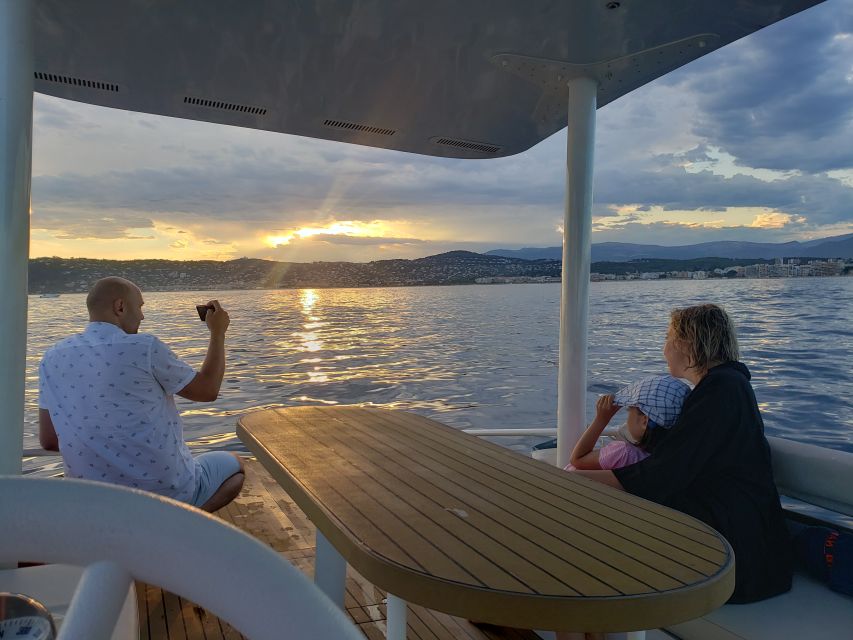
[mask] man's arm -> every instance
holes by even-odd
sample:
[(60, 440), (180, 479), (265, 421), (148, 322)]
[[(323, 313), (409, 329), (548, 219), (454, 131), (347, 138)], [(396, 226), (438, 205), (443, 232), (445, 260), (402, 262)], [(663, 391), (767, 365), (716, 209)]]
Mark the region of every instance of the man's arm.
[(48, 451), (59, 451), (59, 442), (48, 409), (39, 409), (39, 441), (42, 448)]
[(227, 313), (220, 305), (218, 301), (214, 300), (208, 303), (209, 309), (206, 315), (205, 319), (210, 332), (210, 339), (206, 355), (199, 373), (182, 389), (177, 394), (192, 401), (209, 402), (216, 400), (224, 377), (225, 365), (225, 334), (230, 323), (230, 319)]

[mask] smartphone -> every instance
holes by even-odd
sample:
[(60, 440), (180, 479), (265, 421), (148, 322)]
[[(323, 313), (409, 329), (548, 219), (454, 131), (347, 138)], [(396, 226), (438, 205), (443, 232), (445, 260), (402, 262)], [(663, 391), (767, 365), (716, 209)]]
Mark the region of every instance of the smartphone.
[(196, 305), (196, 308), (199, 315), (201, 321), (203, 322), (206, 320), (206, 316), (208, 309), (213, 308), (206, 305)]

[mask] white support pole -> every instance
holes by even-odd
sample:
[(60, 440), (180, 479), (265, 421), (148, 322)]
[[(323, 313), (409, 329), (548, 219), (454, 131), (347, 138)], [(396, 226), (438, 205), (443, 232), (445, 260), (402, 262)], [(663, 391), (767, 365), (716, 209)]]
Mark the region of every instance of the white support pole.
[(588, 301), (591, 247), (591, 217), (597, 81), (582, 77), (569, 80), (567, 160), (567, 181), (564, 223), (558, 387), (558, 465), (562, 467), (568, 464), (571, 451), (585, 428), (585, 406), (587, 350)]
[(84, 638), (110, 638), (115, 628), (133, 580), (127, 570), (112, 562), (102, 561), (88, 566), (85, 570), (75, 591), (58, 635), (58, 640), (72, 640)]
[(344, 608), (344, 603), (346, 580), (346, 561), (322, 533), (317, 529), (316, 534), (316, 549), (314, 582), (332, 601), (342, 609)]
[(3, 0), (0, 4), (0, 297), (3, 307), (0, 317), (0, 474), (21, 474), (27, 325), (27, 294), (29, 239), (29, 223), (32, 147), (33, 62), (33, 2), (29, 0)]
[(386, 615), (386, 640), (405, 640), (407, 629), (406, 615), (407, 617), (407, 602), (389, 593), (387, 596)]

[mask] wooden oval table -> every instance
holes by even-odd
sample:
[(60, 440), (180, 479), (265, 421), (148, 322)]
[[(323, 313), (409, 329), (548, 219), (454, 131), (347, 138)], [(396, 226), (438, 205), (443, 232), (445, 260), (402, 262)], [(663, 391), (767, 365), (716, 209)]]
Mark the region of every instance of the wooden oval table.
[(730, 546), (717, 532), (691, 517), (567, 472), (409, 412), (353, 407), (298, 407), (253, 412), (238, 420), (237, 434), (318, 528), (316, 582), (342, 604), (346, 562), (389, 595), (388, 636), (399, 636), (405, 632), (405, 601), (476, 621), (522, 628), (570, 631), (629, 631), (656, 628), (700, 617), (725, 603), (734, 588), (734, 558)]

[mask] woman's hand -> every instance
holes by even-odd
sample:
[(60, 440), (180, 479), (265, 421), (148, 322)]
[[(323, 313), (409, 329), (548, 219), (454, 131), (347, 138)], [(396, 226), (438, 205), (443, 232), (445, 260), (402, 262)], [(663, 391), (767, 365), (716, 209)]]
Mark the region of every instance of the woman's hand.
[(608, 421), (619, 411), (620, 407), (614, 403), (614, 398), (613, 394), (600, 395), (597, 400), (596, 405), (596, 417)]

